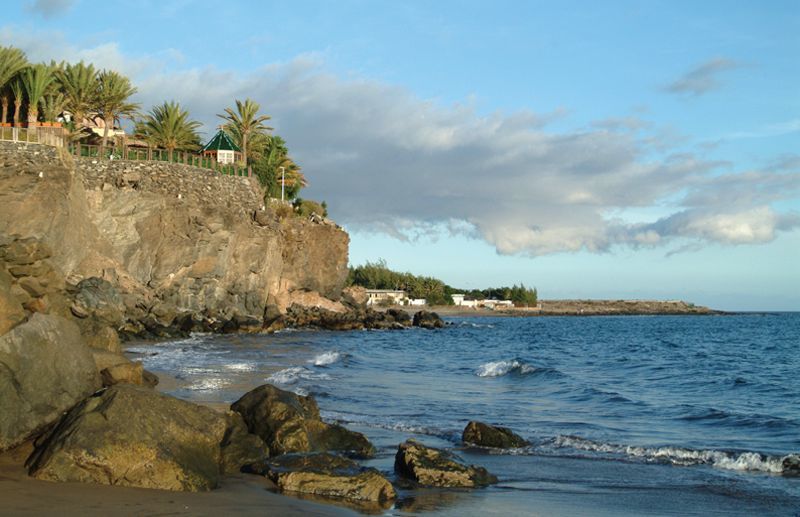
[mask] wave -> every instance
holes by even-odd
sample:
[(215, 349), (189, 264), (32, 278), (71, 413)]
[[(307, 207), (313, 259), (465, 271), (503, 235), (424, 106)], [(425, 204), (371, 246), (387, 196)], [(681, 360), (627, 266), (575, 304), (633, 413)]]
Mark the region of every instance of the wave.
[(461, 434), (461, 430), (446, 430), (439, 427), (426, 425), (408, 421), (407, 417), (400, 421), (385, 417), (379, 417), (371, 415), (355, 414), (328, 410), (320, 412), (324, 420), (342, 425), (357, 425), (367, 427), (438, 437), (456, 443), (460, 442)]
[(508, 360), (489, 362), (481, 365), (475, 374), (480, 377), (497, 377), (506, 375), (510, 373), (516, 373), (522, 375), (533, 373), (537, 371), (537, 368), (533, 366), (515, 359), (516, 360)]
[(797, 455), (777, 456), (772, 456), (754, 452), (730, 452), (715, 450), (697, 450), (673, 446), (655, 447), (629, 446), (595, 441), (574, 436), (566, 436), (562, 435), (555, 438), (550, 445), (555, 448), (563, 448), (623, 456), (655, 463), (665, 463), (680, 466), (707, 465), (724, 470), (749, 471), (779, 474), (792, 473), (788, 467), (784, 468), (784, 462)]
[(301, 380), (330, 380), (330, 376), (326, 374), (317, 372), (304, 367), (290, 367), (274, 373), (267, 378), (266, 381), (276, 384), (284, 385), (291, 385), (296, 383)]
[(326, 351), (326, 352), (319, 354), (312, 359), (308, 361), (311, 364), (318, 366), (327, 366), (335, 363), (344, 358), (344, 354), (334, 351)]

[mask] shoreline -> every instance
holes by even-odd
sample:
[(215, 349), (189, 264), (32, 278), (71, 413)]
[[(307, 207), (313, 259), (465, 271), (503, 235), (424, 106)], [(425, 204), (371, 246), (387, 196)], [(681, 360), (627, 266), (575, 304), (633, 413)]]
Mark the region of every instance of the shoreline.
[[(455, 317), (530, 317), (571, 316), (575, 317), (588, 316), (667, 316), (698, 315), (728, 315), (736, 313), (712, 309), (702, 306), (697, 306), (680, 301), (626, 300), (543, 300), (534, 308), (511, 308), (493, 309), (443, 305), (433, 306), (425, 308), (442, 316)], [(410, 308), (404, 307), (398, 307), (407, 311), (418, 310), (419, 307)]]

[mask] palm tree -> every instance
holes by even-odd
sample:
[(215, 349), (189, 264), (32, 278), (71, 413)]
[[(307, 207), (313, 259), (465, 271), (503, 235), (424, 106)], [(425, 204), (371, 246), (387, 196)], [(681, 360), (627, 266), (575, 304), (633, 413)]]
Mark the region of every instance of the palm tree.
[(99, 93), (98, 73), (92, 64), (87, 65), (82, 61), (75, 64), (66, 64), (57, 75), (59, 84), (65, 96), (65, 110), (70, 112), (75, 129), (80, 129), (88, 112), (97, 108)]
[(197, 129), (201, 126), (200, 122), (190, 120), (188, 111), (183, 109), (177, 102), (163, 102), (162, 105), (153, 107), (150, 113), (146, 115), (144, 119), (137, 124), (136, 132), (154, 145), (163, 147), (170, 151), (170, 157), (175, 149), (197, 148), (200, 140)]
[(62, 92), (54, 91), (45, 95), (42, 101), (42, 110), (45, 122), (55, 122), (65, 109), (66, 101)]
[(20, 112), (24, 97), (24, 87), (22, 82), (22, 78), (18, 76), (11, 81), (9, 87), (14, 98), (14, 107), (13, 122), (15, 126), (19, 125), (20, 119)]
[(48, 88), (55, 78), (52, 65), (42, 63), (38, 63), (24, 69), (21, 76), (23, 84), (28, 101), (28, 127), (35, 127), (38, 119), (39, 109), (39, 105)]
[(285, 193), (288, 198), (293, 198), (299, 193), (300, 189), (307, 186), (307, 181), (298, 164), (294, 162), (288, 154), (288, 149), (284, 140), (279, 136), (270, 136), (262, 159), (257, 162), (255, 167), (256, 173), (261, 183), (266, 187), (267, 195), (274, 197), (281, 197), (281, 172), (285, 179)]
[(114, 71), (104, 70), (98, 75), (98, 104), (99, 112), (104, 121), (104, 128), (101, 146), (101, 156), (103, 156), (107, 143), (109, 127), (113, 127), (116, 121), (125, 116), (133, 117), (140, 105), (127, 100), (138, 91), (132, 86), (128, 78)]
[(10, 87), (9, 86), (11, 82), (28, 64), (26, 56), (21, 50), (14, 47), (0, 47), (0, 102), (2, 105), (2, 123), (6, 123), (8, 112)]
[(240, 139), (239, 143), (242, 150), (244, 165), (246, 168), (248, 157), (248, 139), (252, 134), (272, 130), (272, 128), (263, 124), (272, 117), (265, 115), (257, 115), (260, 108), (259, 104), (248, 98), (243, 102), (236, 99), (236, 112), (230, 108), (225, 108), (225, 114), (220, 114), (217, 116), (227, 121), (232, 128), (234, 135), (238, 135)]

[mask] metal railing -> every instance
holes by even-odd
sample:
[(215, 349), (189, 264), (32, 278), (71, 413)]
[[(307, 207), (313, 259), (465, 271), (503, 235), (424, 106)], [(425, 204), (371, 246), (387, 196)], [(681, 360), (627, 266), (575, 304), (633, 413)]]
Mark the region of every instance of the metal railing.
[(58, 147), (65, 147), (67, 140), (67, 133), (65, 129), (61, 127), (38, 126), (30, 127), (11, 127), (7, 126), (0, 126), (0, 140), (5, 141), (28, 143), (34, 143)]

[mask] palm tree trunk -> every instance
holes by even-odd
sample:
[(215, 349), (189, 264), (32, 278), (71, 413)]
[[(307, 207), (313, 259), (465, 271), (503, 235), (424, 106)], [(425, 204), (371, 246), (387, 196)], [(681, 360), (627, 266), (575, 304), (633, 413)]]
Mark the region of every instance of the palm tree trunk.
[(242, 132), (242, 144), (243, 162), (245, 169), (247, 166), (247, 134), (246, 132)]
[(15, 100), (14, 105), (15, 107), (14, 114), (13, 118), (14, 126), (18, 126), (19, 122), (19, 118), (21, 106), (21, 101), (19, 101)]
[(29, 105), (28, 110), (28, 128), (32, 128), (36, 127), (38, 118), (38, 108), (32, 105)]
[[(109, 130), (109, 121), (104, 117), (104, 128), (103, 135), (101, 143), (100, 154), (101, 158), (105, 157), (105, 151), (107, 143), (108, 136)], [(110, 118), (113, 125), (113, 113)]]
[(0, 101), (1, 101), (2, 105), (2, 124), (8, 123), (7, 122), (8, 108), (9, 104), (8, 97), (4, 95)]

